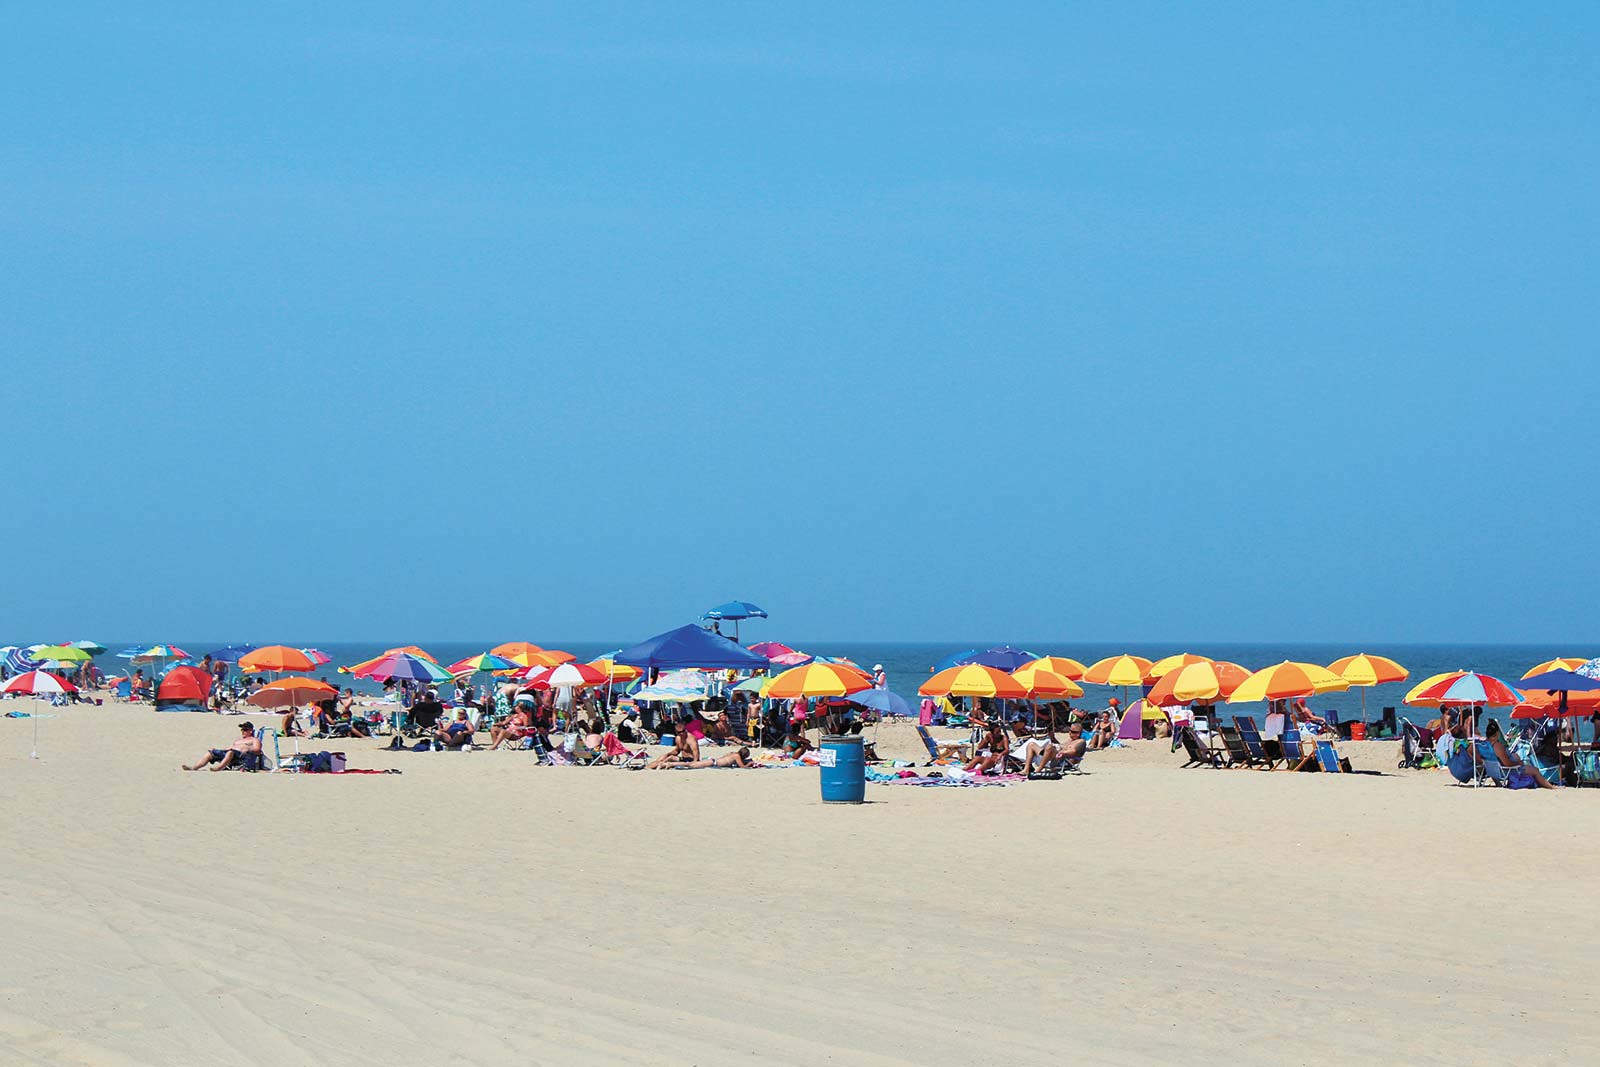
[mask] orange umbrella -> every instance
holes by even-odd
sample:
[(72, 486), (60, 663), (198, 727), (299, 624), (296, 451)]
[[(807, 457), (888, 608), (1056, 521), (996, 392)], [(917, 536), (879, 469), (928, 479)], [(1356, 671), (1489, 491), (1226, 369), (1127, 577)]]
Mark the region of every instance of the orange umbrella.
[(1158, 706), (1213, 700), (1230, 696), (1252, 673), (1238, 664), (1225, 661), (1204, 660), (1166, 672), (1144, 698), (1153, 705)]
[(1029, 694), (1018, 680), (998, 669), (979, 664), (967, 664), (949, 668), (934, 675), (919, 687), (919, 694), (927, 696), (988, 697), (993, 698), (1024, 698)]
[(1579, 658), (1567, 658), (1563, 657), (1550, 660), (1532, 667), (1521, 677), (1524, 679), (1550, 671), (1561, 669), (1575, 671), (1589, 661)]
[(238, 659), (238, 669), (244, 673), (263, 672), (278, 672), (308, 671), (316, 668), (309, 656), (299, 649), (279, 645), (260, 648)]
[(302, 677), (287, 677), (271, 683), (246, 698), (246, 702), (258, 707), (269, 709), (279, 709), (289, 707), (298, 707), (334, 696), (338, 692), (335, 687), (310, 678)]
[(602, 657), (589, 662), (589, 665), (607, 675), (612, 682), (627, 682), (642, 676), (644, 670), (635, 666), (615, 663), (612, 659)]
[(1600, 690), (1568, 692), (1565, 713), (1561, 709), (1560, 694), (1541, 690), (1525, 692), (1523, 703), (1517, 704), (1511, 715), (1512, 719), (1534, 719), (1567, 716), (1588, 716), (1600, 710)]
[(1055, 673), (1071, 681), (1078, 681), (1082, 679), (1087, 668), (1079, 661), (1067, 657), (1055, 656), (1044, 656), (1021, 665), (1017, 670), (1036, 667)]
[(530, 665), (526, 657), (530, 655), (544, 651), (542, 647), (526, 641), (512, 641), (500, 644), (491, 649), (491, 653), (513, 661), (522, 666)]
[[(539, 666), (556, 666), (561, 664), (575, 661), (576, 657), (571, 653), (559, 650), (540, 650), (525, 654), (526, 661), (523, 665), (528, 667)], [(516, 657), (505, 657), (519, 662)]]
[(1154, 662), (1145, 673), (1145, 681), (1153, 681), (1161, 678), (1172, 671), (1191, 665), (1211, 662), (1209, 658), (1189, 653), (1183, 653), (1166, 657)]
[(872, 688), (872, 680), (862, 672), (845, 664), (814, 662), (787, 670), (773, 678), (763, 695), (768, 699), (792, 699), (815, 696), (842, 696)]
[(1345, 679), (1316, 664), (1285, 661), (1279, 664), (1254, 673), (1238, 686), (1228, 698), (1229, 703), (1298, 698), (1320, 693), (1346, 690), (1350, 685)]
[(1012, 671), (1011, 676), (1023, 686), (1029, 696), (1035, 698), (1081, 697), (1085, 691), (1076, 682), (1058, 673), (1036, 665), (1038, 660)]
[(1362, 720), (1366, 719), (1365, 688), (1380, 684), (1386, 684), (1407, 680), (1410, 671), (1391, 659), (1362, 653), (1337, 660), (1329, 665), (1329, 670), (1341, 676), (1354, 687), (1361, 687)]
[(1142, 685), (1146, 679), (1146, 675), (1153, 664), (1151, 660), (1133, 655), (1120, 655), (1100, 660), (1086, 669), (1081, 680), (1094, 684), (1125, 687)]

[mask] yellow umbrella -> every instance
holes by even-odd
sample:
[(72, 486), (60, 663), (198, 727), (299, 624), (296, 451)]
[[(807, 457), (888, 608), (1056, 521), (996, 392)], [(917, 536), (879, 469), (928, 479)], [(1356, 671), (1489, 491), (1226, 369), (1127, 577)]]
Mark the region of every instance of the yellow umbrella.
[(1338, 659), (1329, 665), (1329, 670), (1345, 679), (1350, 685), (1361, 689), (1362, 721), (1366, 720), (1365, 688), (1380, 684), (1387, 684), (1406, 680), (1409, 676), (1409, 671), (1392, 659), (1363, 653)]
[(631, 665), (619, 664), (608, 658), (603, 657), (589, 662), (589, 666), (606, 674), (611, 681), (616, 682), (630, 681), (642, 676), (642, 669)]
[(968, 664), (949, 668), (934, 675), (919, 687), (919, 694), (927, 696), (944, 696), (1006, 698), (1020, 699), (1027, 697), (1027, 692), (1018, 680), (998, 669), (979, 664)]
[(1166, 657), (1151, 664), (1145, 673), (1146, 680), (1152, 681), (1157, 680), (1174, 670), (1187, 666), (1212, 662), (1209, 658), (1189, 653), (1183, 653)]
[(1316, 664), (1285, 661), (1277, 665), (1266, 668), (1251, 675), (1227, 698), (1229, 703), (1286, 699), (1309, 696), (1320, 693), (1347, 690), (1350, 683), (1338, 675)]
[(1220, 696), (1226, 698), (1249, 678), (1251, 672), (1237, 664), (1226, 661), (1207, 661), (1186, 665), (1167, 672), (1148, 693), (1146, 699), (1153, 702), (1158, 706), (1170, 703), (1185, 704), (1196, 701), (1208, 702)]
[(1152, 664), (1149, 659), (1132, 655), (1120, 655), (1100, 660), (1085, 670), (1081, 680), (1094, 684), (1127, 687), (1142, 685)]
[(1082, 679), (1087, 668), (1080, 662), (1067, 657), (1051, 656), (1044, 656), (1021, 665), (1018, 669), (1039, 668), (1052, 672), (1072, 681), (1077, 681)]
[(1072, 680), (1058, 673), (1035, 665), (1038, 660), (1012, 671), (1010, 676), (1021, 683), (1029, 696), (1036, 698), (1042, 697), (1049, 698), (1066, 696), (1073, 697), (1082, 697), (1085, 691)]
[(842, 696), (872, 688), (872, 680), (859, 670), (842, 664), (814, 662), (785, 671), (774, 678), (764, 694), (768, 699), (791, 699), (814, 696)]
[(1561, 669), (1575, 671), (1588, 661), (1580, 658), (1568, 658), (1564, 657), (1550, 660), (1532, 667), (1521, 677), (1524, 679), (1550, 671)]

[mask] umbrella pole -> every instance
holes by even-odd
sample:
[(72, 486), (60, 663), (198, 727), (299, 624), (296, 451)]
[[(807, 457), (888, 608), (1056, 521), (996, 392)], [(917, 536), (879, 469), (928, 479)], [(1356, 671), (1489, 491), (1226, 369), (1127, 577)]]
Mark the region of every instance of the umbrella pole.
[(32, 750), (30, 754), (30, 759), (38, 760), (37, 745), (39, 715), (36, 708), (31, 717), (33, 718), (33, 739)]

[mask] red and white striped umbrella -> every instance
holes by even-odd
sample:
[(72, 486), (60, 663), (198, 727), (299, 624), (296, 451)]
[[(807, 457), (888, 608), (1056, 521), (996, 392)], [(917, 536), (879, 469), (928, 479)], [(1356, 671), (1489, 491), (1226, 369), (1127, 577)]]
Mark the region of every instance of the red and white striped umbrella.
[(47, 696), (77, 692), (77, 687), (55, 674), (41, 670), (33, 670), (14, 676), (0, 687), (0, 692), (24, 695)]
[(545, 687), (554, 689), (565, 688), (579, 688), (604, 684), (607, 680), (607, 674), (585, 663), (577, 662), (566, 662), (553, 667), (540, 683)]

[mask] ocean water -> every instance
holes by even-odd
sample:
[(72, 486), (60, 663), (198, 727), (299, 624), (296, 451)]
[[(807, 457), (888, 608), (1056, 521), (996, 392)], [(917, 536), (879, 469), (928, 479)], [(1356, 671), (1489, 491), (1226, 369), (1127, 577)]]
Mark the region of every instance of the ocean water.
[[(1578, 646), (1398, 644), (1359, 647), (1325, 644), (1267, 644), (1113, 645), (1085, 642), (1010, 642), (1018, 647), (1042, 655), (1065, 655), (1087, 664), (1107, 656), (1130, 653), (1155, 659), (1181, 652), (1191, 652), (1257, 669), (1288, 659), (1325, 665), (1342, 656), (1363, 652), (1394, 658), (1412, 672), (1409, 682), (1375, 687), (1365, 693), (1369, 718), (1376, 718), (1380, 708), (1391, 705), (1407, 715), (1401, 700), (1410, 686), (1435, 673), (1459, 669), (1477, 670), (1514, 684), (1531, 666), (1557, 656), (1587, 657), (1600, 652)], [(915, 707), (917, 686), (928, 677), (930, 665), (954, 651), (999, 645), (999, 640), (930, 643), (808, 642), (799, 644), (806, 652), (849, 657), (866, 668), (882, 662), (891, 688)], [(417, 644), (446, 664), (487, 649), (505, 639), (476, 642), (433, 642), (398, 639), (392, 642), (331, 643), (303, 642), (327, 652), (334, 661), (315, 675), (371, 693), (379, 686), (334, 672), (335, 665), (356, 663), (397, 645)], [(1363, 702), (1361, 690), (1315, 696), (1309, 702), (1314, 711), (1335, 710), (1344, 720), (1358, 716)], [(544, 647), (564, 649), (587, 661), (640, 638), (605, 643), (539, 640)], [(1076, 704), (1100, 709), (1111, 696), (1123, 696), (1119, 688), (1085, 685), (1085, 696)], [(179, 646), (198, 656), (231, 642), (224, 640), (178, 641)], [(753, 626), (740, 636), (746, 642), (773, 639)], [(98, 660), (108, 671), (121, 662), (109, 653)], [(114, 651), (138, 642), (105, 642)], [(1415, 708), (1411, 718), (1431, 717), (1433, 712)], [(1242, 712), (1251, 707), (1263, 710), (1261, 705), (1238, 705)]]

